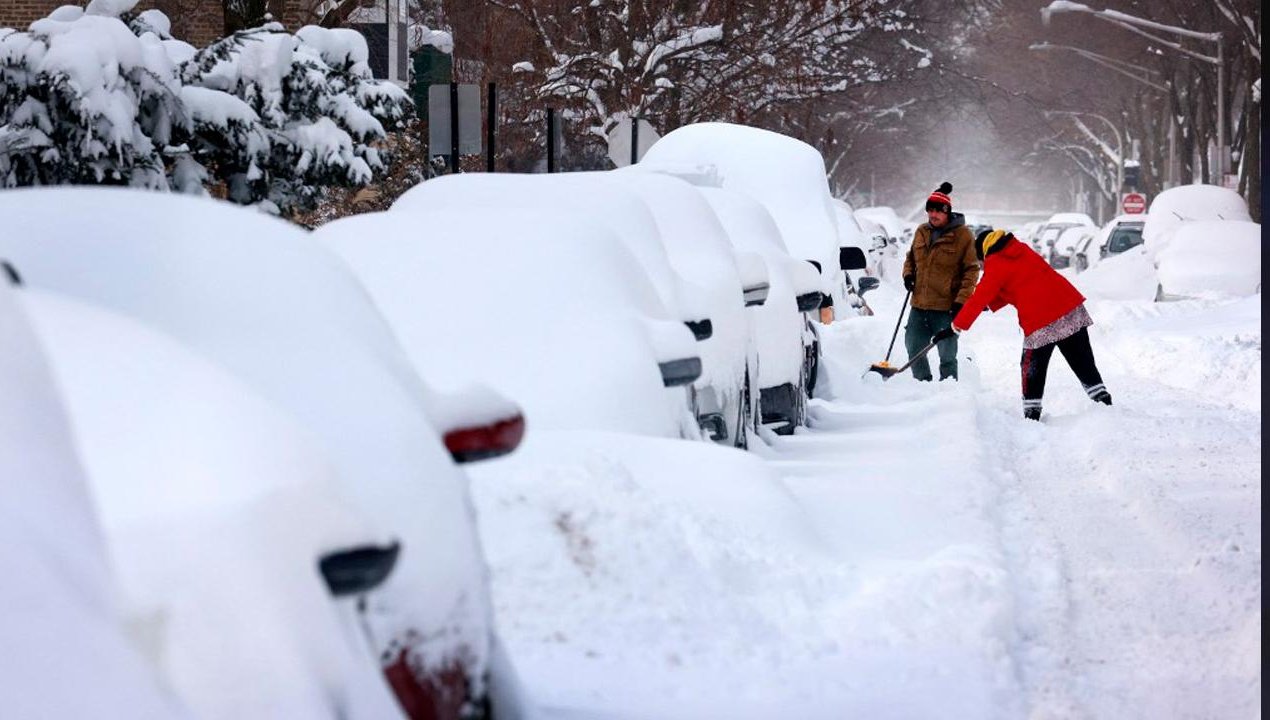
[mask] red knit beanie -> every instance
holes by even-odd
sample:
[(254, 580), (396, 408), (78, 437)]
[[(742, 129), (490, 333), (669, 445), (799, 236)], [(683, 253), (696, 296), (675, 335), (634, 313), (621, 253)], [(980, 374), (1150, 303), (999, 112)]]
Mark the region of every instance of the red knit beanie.
[(952, 208), (951, 199), (949, 195), (953, 189), (951, 183), (945, 181), (929, 196), (926, 202), (926, 210), (936, 209), (941, 210), (946, 213), (950, 213)]

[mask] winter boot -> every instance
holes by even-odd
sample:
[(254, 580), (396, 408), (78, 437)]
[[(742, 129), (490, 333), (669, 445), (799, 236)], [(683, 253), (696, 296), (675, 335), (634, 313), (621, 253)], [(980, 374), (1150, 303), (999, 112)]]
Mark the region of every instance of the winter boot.
[(1112, 405), (1112, 399), (1109, 393), (1105, 389), (1091, 396), (1092, 400), (1109, 406)]
[(1041, 408), (1039, 407), (1029, 407), (1024, 409), (1024, 418), (1030, 420), (1039, 421), (1041, 416)]

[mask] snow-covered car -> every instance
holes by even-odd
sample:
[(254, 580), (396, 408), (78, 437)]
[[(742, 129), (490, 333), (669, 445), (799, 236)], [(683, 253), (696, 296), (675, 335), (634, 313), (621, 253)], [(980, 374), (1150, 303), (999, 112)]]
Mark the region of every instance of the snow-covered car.
[(1142, 232), (1143, 244), (1153, 256), (1167, 245), (1173, 233), (1185, 223), (1206, 220), (1225, 220), (1251, 222), (1247, 204), (1240, 194), (1227, 188), (1203, 184), (1194, 184), (1174, 187), (1163, 191), (1153, 199), (1148, 210)]
[[(129, 636), (116, 610), (117, 585), (91, 493), (59, 389), (47, 362), (47, 353), (30, 324), (6, 273), (0, 273), (0, 426), (0, 571), (6, 579), (0, 622), (0, 689), (5, 715), (17, 718), (125, 717), (154, 720), (189, 716)], [(73, 657), (74, 691), (67, 686), (68, 662)]]
[(1074, 225), (1064, 229), (1058, 236), (1051, 248), (1049, 262), (1052, 267), (1059, 269), (1072, 267), (1077, 250), (1087, 244), (1097, 234), (1098, 229), (1080, 225)]
[(670, 168), (691, 166), (712, 168), (711, 180), (694, 181), (694, 184), (712, 184), (748, 195), (764, 205), (777, 223), (786, 247), (794, 257), (814, 262), (821, 274), (826, 307), (848, 304), (846, 278), (841, 265), (835, 214), (822, 155), (813, 147), (789, 136), (757, 128), (727, 123), (709, 122), (686, 125), (669, 133), (650, 146), (640, 164)]
[(462, 174), (442, 176), (417, 185), (400, 196), (391, 206), (391, 211), (424, 214), (453, 207), (466, 207), (477, 213), (506, 209), (549, 209), (601, 222), (614, 233), (639, 262), (668, 310), (674, 313), (703, 340), (712, 333), (712, 324), (702, 290), (688, 283), (671, 264), (651, 211), (637, 195), (616, 183), (603, 172), (576, 172), (547, 174)]
[[(743, 332), (744, 300), (733, 256), (726, 259), (732, 265), (737, 287), (721, 304), (718, 295), (729, 290), (706, 286), (686, 277), (685, 269), (674, 263), (662, 235), (662, 224), (638, 191), (613, 173), (599, 171), (550, 174), (466, 174), (439, 178), (416, 185), (395, 201), (390, 212), (408, 213), (423, 225), (432, 213), (461, 207), (470, 212), (501, 212), (520, 209), (547, 210), (591, 221), (610, 229), (611, 234), (633, 254), (658, 291), (664, 305), (690, 328), (702, 346), (698, 353), (704, 366), (702, 379), (688, 385), (687, 398), (713, 437), (732, 440), (719, 396), (700, 398), (695, 388), (710, 381), (714, 372), (711, 357), (718, 359), (721, 345), (734, 348), (737, 334)], [(739, 402), (728, 409), (741, 410)]]
[[(892, 206), (871, 206), (854, 209), (854, 215), (858, 218), (868, 219), (882, 228), (889, 239), (898, 242), (905, 236), (904, 223)], [(911, 233), (907, 236), (911, 239)]]
[(1156, 301), (1195, 297), (1212, 298), (1244, 297), (1261, 293), (1261, 224), (1240, 220), (1209, 220), (1184, 223), (1173, 230), (1167, 244), (1155, 254), (1158, 283)]
[(791, 434), (797, 426), (806, 424), (807, 390), (815, 373), (816, 349), (815, 320), (808, 314), (819, 307), (819, 279), (812, 266), (789, 255), (773, 219), (763, 206), (748, 196), (719, 188), (703, 187), (698, 190), (714, 211), (735, 249), (760, 255), (768, 268), (770, 288), (766, 303), (748, 310), (758, 351), (758, 367), (754, 383), (758, 390), (759, 420), (779, 434)]
[(756, 419), (754, 411), (758, 398), (753, 388), (758, 369), (757, 347), (746, 317), (746, 290), (761, 280), (757, 277), (745, 277), (741, 274), (736, 252), (713, 210), (693, 185), (682, 179), (634, 165), (607, 173), (641, 198), (653, 213), (664, 246), (673, 266), (694, 285), (704, 291), (713, 325), (713, 336), (701, 343), (702, 375), (694, 384), (694, 410), (703, 427), (713, 439), (740, 447), (748, 447), (748, 437)]
[(542, 210), (506, 209), (496, 213), (474, 213), (465, 207), (430, 212), (424, 225), (411, 213), (387, 212), (354, 215), (319, 226), (311, 239), (328, 247), (350, 267), (389, 322), (414, 366), (439, 390), (456, 389), (483, 383), (518, 401), (526, 410), (532, 428), (563, 430), (594, 429), (676, 438), (695, 425), (681, 392), (667, 389), (692, 382), (701, 372), (698, 344), (689, 329), (669, 315), (633, 256), (603, 223)]
[[(862, 314), (871, 314), (871, 310), (863, 297), (864, 293), (876, 287), (877, 278), (882, 278), (882, 258), (898, 256), (895, 246), (896, 242), (880, 225), (866, 218), (857, 218), (849, 203), (835, 198), (834, 206), (839, 234), (839, 248), (857, 247), (865, 256), (865, 266), (853, 274), (847, 270), (847, 279), (859, 300)], [(865, 277), (873, 277), (874, 281), (864, 281)]]
[(356, 623), (370, 635), (373, 651), (404, 707), (412, 717), (445, 716), (485, 697), (491, 668), (491, 622), (487, 581), (472, 518), (466, 480), (454, 459), (473, 459), (512, 450), (524, 423), (515, 405), (492, 397), (445, 398), (430, 390), (416, 374), (379, 312), (341, 262), (297, 227), (246, 208), (212, 200), (134, 190), (99, 188), (56, 188), (0, 192), (0, 212), (7, 230), (0, 238), (0, 255), (14, 262), (30, 286), (55, 291), (130, 317), (169, 335), (230, 371), (265, 399), (297, 420), (331, 458), (341, 489), (386, 541), (401, 545), (393, 575), (357, 604)]
[(22, 297), (62, 392), (118, 586), (117, 605), (130, 637), (167, 688), (197, 717), (246, 717), (378, 718), (400, 716), (395, 698), (364, 641), (350, 632), (346, 617), (333, 598), (367, 594), (392, 573), (398, 548), (378, 533), (339, 487), (335, 473), (311, 434), (211, 360), (135, 320), (55, 293), (29, 290)]
[(1054, 259), (1054, 246), (1061, 234), (1069, 228), (1074, 227), (1084, 227), (1096, 229), (1098, 227), (1090, 217), (1084, 213), (1065, 212), (1054, 214), (1041, 226), (1037, 230), (1032, 240), (1033, 248), (1053, 265)]

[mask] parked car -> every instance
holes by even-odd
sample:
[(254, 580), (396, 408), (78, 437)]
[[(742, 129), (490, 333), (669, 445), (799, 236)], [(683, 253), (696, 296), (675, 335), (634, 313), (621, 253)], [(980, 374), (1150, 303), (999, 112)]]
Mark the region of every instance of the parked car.
[(320, 446), (294, 419), (264, 400), (229, 372), (165, 334), (124, 316), (57, 294), (33, 290), (22, 294), (65, 402), (119, 590), (115, 600), (132, 641), (168, 690), (197, 717), (265, 717), (366, 718), (400, 717), (401, 711), (365, 642), (352, 633), (333, 598), (369, 593), (392, 573), (398, 551), (347, 498)]
[[(702, 346), (698, 352), (703, 364), (702, 377), (688, 385), (687, 397), (706, 433), (721, 441), (737, 442), (736, 425), (727, 422), (739, 409), (748, 339), (744, 337), (744, 299), (739, 275), (729, 246), (727, 262), (732, 265), (731, 286), (725, 268), (718, 270), (673, 262), (663, 231), (666, 208), (655, 214), (636, 186), (612, 172), (579, 172), (545, 175), (478, 174), (450, 176), (424, 182), (408, 191), (394, 203), (391, 212), (409, 213), (423, 223), (432, 213), (458, 207), (480, 212), (526, 209), (548, 209), (590, 219), (609, 228), (636, 257), (651, 279), (659, 276), (667, 279), (658, 285), (664, 303), (690, 326)], [(713, 391), (702, 397), (696, 391), (712, 384), (736, 367), (741, 367), (732, 394)]]
[(1035, 250), (1049, 261), (1052, 266), (1054, 262), (1054, 246), (1060, 235), (1069, 228), (1079, 226), (1097, 229), (1096, 223), (1087, 215), (1083, 213), (1065, 212), (1052, 215), (1037, 231), (1032, 242)]
[(1155, 254), (1158, 283), (1156, 301), (1200, 297), (1215, 298), (1244, 297), (1261, 293), (1261, 224), (1240, 220), (1204, 220), (1184, 223), (1174, 229), (1166, 245)]
[[(825, 308), (848, 304), (846, 276), (841, 267), (836, 222), (822, 156), (814, 147), (788, 136), (757, 128), (726, 123), (707, 122), (687, 125), (672, 131), (652, 145), (640, 163), (650, 168), (663, 167), (670, 173), (684, 166), (713, 168), (714, 173), (703, 173), (691, 182), (699, 184), (713, 184), (748, 195), (763, 204), (776, 222), (786, 246), (794, 257), (813, 262), (821, 274)], [(824, 317), (831, 320), (831, 312)]]
[(0, 192), (0, 214), (7, 222), (0, 240), (0, 255), (14, 262), (30, 286), (58, 292), (133, 319), (170, 336), (227, 369), (267, 401), (285, 411), (319, 442), (330, 458), (349, 502), (373, 523), (383, 543), (398, 542), (400, 550), (392, 576), (360, 602), (353, 598), (342, 601), (355, 621), (349, 633), (367, 632), (376, 659), (410, 717), (451, 717), (484, 700), (490, 679), (490, 610), (488, 588), (464, 476), (454, 463), (512, 451), (524, 422), (514, 404), (491, 397), (442, 398), (423, 383), (362, 288), (338, 260), (294, 225), (227, 203), (179, 195), (110, 188), (55, 188)]
[[(703, 426), (714, 440), (746, 448), (757, 399), (753, 386), (758, 364), (757, 347), (745, 317), (746, 289), (768, 284), (766, 277), (744, 277), (739, 271), (738, 256), (716, 215), (696, 188), (684, 180), (635, 165), (624, 169), (610, 171), (609, 175), (636, 193), (651, 208), (672, 265), (692, 283), (705, 291), (714, 328), (713, 336), (701, 344), (702, 377), (693, 384), (695, 411)], [(765, 268), (759, 259), (758, 268)]]
[(1083, 272), (1109, 257), (1126, 251), (1142, 244), (1142, 229), (1146, 218), (1141, 214), (1124, 214), (1114, 218), (1103, 226), (1097, 234), (1082, 247), (1078, 248), (1075, 257), (1075, 266), (1079, 272)]
[[(0, 619), (0, 691), (5, 715), (17, 718), (127, 717), (149, 720), (190, 717), (189, 710), (164, 687), (164, 681), (133, 641), (116, 610), (118, 585), (59, 387), (47, 361), (47, 354), (18, 299), (17, 285), (0, 272), (0, 425), (0, 572), (5, 577), (4, 612)], [(74, 691), (67, 686), (67, 668), (73, 655)]]
[(664, 305), (690, 327), (701, 341), (707, 339), (713, 330), (703, 290), (692, 285), (672, 266), (650, 209), (638, 196), (601, 172), (549, 174), (461, 174), (438, 177), (409, 189), (392, 204), (391, 211), (422, 214), (459, 205), (478, 212), (504, 208), (551, 209), (596, 220), (610, 228), (636, 258), (657, 291)]
[[(889, 241), (900, 242), (906, 235), (904, 228), (905, 224), (894, 209), (889, 206), (873, 206), (858, 208), (853, 211), (857, 219), (866, 219), (881, 227)], [(908, 232), (907, 237), (911, 240), (912, 234)]]
[(1098, 229), (1080, 225), (1074, 225), (1064, 229), (1059, 235), (1051, 248), (1050, 265), (1057, 269), (1064, 269), (1072, 266), (1079, 248), (1084, 247), (1097, 234)]
[(410, 213), (386, 212), (355, 215), (324, 224), (313, 233), (313, 240), (331, 249), (345, 262), (386, 317), (417, 371), (440, 390), (456, 390), (483, 384), (521, 403), (532, 420), (531, 430), (600, 430), (679, 438), (684, 425), (694, 423), (681, 393), (666, 390), (693, 382), (701, 374), (700, 345), (685, 326), (670, 317), (632, 255), (604, 224), (542, 210), (508, 209), (496, 213), (474, 213), (467, 207), (429, 212), (425, 227)]
[(1148, 252), (1154, 255), (1167, 245), (1174, 231), (1185, 223), (1206, 220), (1225, 220), (1251, 222), (1246, 202), (1237, 192), (1226, 188), (1202, 184), (1193, 184), (1174, 187), (1159, 193), (1151, 203), (1144, 222), (1142, 237)]
[(757, 373), (754, 379), (758, 392), (758, 418), (779, 434), (791, 434), (797, 426), (806, 424), (807, 389), (814, 371), (815, 320), (808, 311), (819, 308), (819, 278), (811, 266), (790, 256), (773, 219), (760, 203), (742, 194), (718, 188), (704, 187), (699, 190), (714, 211), (735, 249), (760, 255), (769, 268), (770, 287), (767, 303), (749, 309), (752, 332), (758, 351)]

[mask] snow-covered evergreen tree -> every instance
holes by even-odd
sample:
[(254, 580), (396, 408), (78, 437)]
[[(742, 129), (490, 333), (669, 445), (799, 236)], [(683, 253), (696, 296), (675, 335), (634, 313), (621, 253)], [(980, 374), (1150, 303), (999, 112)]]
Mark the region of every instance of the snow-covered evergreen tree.
[(309, 26), (292, 35), (275, 23), (242, 31), (200, 50), (171, 37), (169, 19), (156, 9), (133, 15), (136, 0), (91, 0), (86, 8), (65, 5), (23, 31), (0, 29), (0, 187), (57, 184), (115, 184), (204, 194), (207, 183), (223, 183), (231, 200), (277, 212), (306, 208), (326, 187), (364, 185), (385, 166), (374, 144), (410, 116), (411, 100), (397, 85), (372, 79), (365, 40), (356, 31)]
[(364, 38), (355, 31), (305, 27), (293, 36), (274, 23), (236, 33), (200, 51), (183, 64), (182, 73), (187, 92), (195, 89), (225, 92), (239, 99), (252, 115), (240, 114), (241, 134), (251, 129), (248, 119), (254, 115), (259, 133), (268, 141), (266, 149), (254, 138), (239, 138), (244, 141), (219, 146), (204, 136), (194, 146), (194, 152), (216, 176), (225, 181), (231, 199), (244, 203), (259, 202), (281, 211), (309, 207), (323, 187), (365, 185), (385, 164), (371, 143), (384, 137), (386, 129), (396, 127), (409, 113), (411, 103), (405, 91), (392, 84), (374, 80), (367, 64), (368, 52)]
[(84, 8), (64, 5), (23, 32), (0, 28), (0, 187), (76, 183), (129, 185), (157, 189), (169, 189), (167, 148), (174, 132), (180, 132), (188, 122), (180, 97), (181, 81), (159, 38), (153, 34), (135, 35), (117, 16), (131, 9), (137, 0), (93, 0)]

